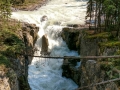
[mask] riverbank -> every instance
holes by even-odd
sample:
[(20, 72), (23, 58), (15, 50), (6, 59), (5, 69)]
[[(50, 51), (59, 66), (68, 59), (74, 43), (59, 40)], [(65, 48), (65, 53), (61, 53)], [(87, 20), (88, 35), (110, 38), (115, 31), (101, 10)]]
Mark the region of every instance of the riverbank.
[(12, 6), (12, 8), (11, 8), (13, 12), (16, 11), (20, 10), (25, 11), (32, 11), (36, 10), (47, 3), (49, 1), (47, 0), (36, 0), (32, 2), (27, 2), (25, 3)]

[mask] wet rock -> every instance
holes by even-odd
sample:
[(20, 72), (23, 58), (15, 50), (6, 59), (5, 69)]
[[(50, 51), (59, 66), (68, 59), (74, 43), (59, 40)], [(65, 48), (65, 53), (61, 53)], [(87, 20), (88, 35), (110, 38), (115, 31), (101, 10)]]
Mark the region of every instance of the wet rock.
[(28, 54), (31, 54), (31, 52), (37, 39), (38, 34), (37, 36), (37, 34), (39, 30), (39, 29), (35, 24), (31, 24), (25, 23), (22, 28), (23, 36), (26, 48), (27, 48), (28, 52)]
[(81, 68), (82, 72), (81, 77), (80, 83), (81, 81), (81, 86), (85, 86), (90, 85), (93, 83), (97, 83), (100, 82), (100, 78), (101, 74), (100, 65), (96, 62), (98, 61), (92, 60), (88, 60), (85, 65), (84, 67), (83, 64)]
[(63, 28), (62, 35), (61, 35), (63, 39), (67, 44), (69, 49), (73, 50), (77, 50), (78, 45), (76, 45), (77, 40), (78, 42), (79, 32), (80, 32), (79, 29), (67, 28)]
[(49, 18), (45, 15), (43, 16), (42, 16), (40, 20), (41, 22), (49, 20), (47, 19)]
[(64, 76), (68, 78), (72, 78), (73, 81), (78, 84), (79, 82), (80, 74), (78, 70), (78, 69), (75, 68), (75, 66), (76, 66), (78, 61), (81, 61), (78, 59), (64, 59), (62, 67), (63, 71), (62, 76)]
[[(11, 74), (8, 74), (10, 78), (9, 81), (10, 79), (10, 84), (11, 84), (10, 86), (11, 90), (30, 90), (30, 88), (28, 84), (27, 78), (28, 72), (28, 66), (31, 62), (32, 61), (32, 57), (27, 57), (29, 56), (23, 55), (23, 56), (18, 54), (18, 56), (16, 53), (16, 57), (17, 59), (10, 58), (11, 63), (12, 61), (13, 67), (12, 65), (13, 70), (9, 70), (9, 73)], [(33, 55), (36, 50), (36, 48), (34, 46), (35, 43), (38, 37), (37, 38), (37, 34), (39, 30), (39, 28), (34, 24), (22, 23), (21, 33), (20, 33), (25, 45), (25, 51), (23, 52), (24, 54)]]
[(81, 41), (80, 50), (80, 54), (83, 56), (94, 56), (98, 55), (98, 46), (97, 39), (92, 39), (92, 40), (84, 38), (87, 36), (81, 36)]
[[(67, 27), (63, 28), (62, 37), (63, 39), (71, 50), (78, 50), (79, 53), (80, 51), (80, 56), (100, 56), (104, 55), (106, 56), (111, 55), (115, 55), (118, 50), (119, 52), (119, 47), (117, 46), (109, 47), (100, 45), (100, 43), (103, 43), (108, 41), (108, 38), (104, 37), (98, 37), (98, 36), (94, 38), (88, 38), (88, 36), (90, 33), (84, 30), (82, 30), (77, 28), (73, 28), (72, 29), (73, 25), (67, 25), (70, 27)], [(63, 76), (69, 77), (70, 78), (74, 81), (80, 86), (89, 86), (89, 85), (97, 83), (108, 80), (109, 78), (106, 74), (107, 71), (103, 70), (100, 65), (100, 62), (98, 62), (94, 59), (95, 60), (86, 59), (82, 59), (81, 66), (77, 68), (75, 68), (76, 61), (72, 61), (71, 59), (65, 59), (63, 63)], [(113, 85), (113, 87), (114, 88), (110, 87), (110, 82), (108, 87), (107, 83), (106, 85), (105, 83), (104, 87), (100, 87), (103, 85), (94, 86), (86, 89), (86, 88), (82, 90), (112, 90), (118, 90), (115, 88), (117, 87)], [(75, 25), (74, 27), (79, 27)]]
[(41, 53), (42, 55), (46, 55), (49, 54), (48, 49), (49, 43), (48, 42), (47, 35), (43, 35), (42, 38), (42, 44)]
[(69, 24), (66, 26), (75, 28), (81, 26), (77, 24)]

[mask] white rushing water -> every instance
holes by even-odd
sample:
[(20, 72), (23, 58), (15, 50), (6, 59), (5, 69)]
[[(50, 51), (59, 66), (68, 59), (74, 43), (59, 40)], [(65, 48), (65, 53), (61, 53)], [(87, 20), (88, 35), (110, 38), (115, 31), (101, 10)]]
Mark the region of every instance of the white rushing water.
[[(45, 34), (47, 34), (48, 39), (49, 43), (49, 51), (52, 53), (49, 55), (54, 56), (78, 56), (78, 53), (75, 51), (70, 51), (67, 46), (66, 44), (59, 35), (62, 30), (62, 28), (66, 26), (68, 24), (84, 24), (85, 17), (86, 11), (86, 0), (50, 0), (48, 3), (37, 10), (35, 11), (23, 11), (13, 12), (11, 17), (18, 20), (30, 23), (33, 23), (37, 25), (40, 29), (38, 33), (39, 35), (39, 37), (35, 45), (39, 50), (41, 50), (41, 37)], [(62, 77), (62, 71), (61, 67), (63, 59), (47, 59), (33, 58), (33, 59), (30, 66), (29, 64), (28, 75), (28, 79), (31, 89), (32, 90), (75, 90), (78, 86), (71, 80), (64, 77)], [(41, 20), (44, 15), (46, 15), (48, 19), (44, 21), (41, 21)], [(40, 51), (36, 51), (35, 55), (40, 55)]]

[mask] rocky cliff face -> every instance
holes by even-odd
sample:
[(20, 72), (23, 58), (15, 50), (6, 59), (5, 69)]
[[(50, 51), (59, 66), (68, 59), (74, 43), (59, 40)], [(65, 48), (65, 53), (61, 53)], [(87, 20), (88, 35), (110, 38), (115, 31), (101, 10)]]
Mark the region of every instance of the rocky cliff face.
[(3, 66), (0, 66), (0, 90), (10, 90), (9, 78), (8, 77), (7, 78), (5, 74), (6, 70), (5, 66), (1, 65)]
[(63, 28), (62, 35), (61, 35), (63, 39), (66, 43), (67, 44), (69, 49), (73, 50), (77, 50), (80, 54), (82, 56), (92, 56), (107, 55), (105, 56), (110, 55), (112, 55), (116, 53), (120, 49), (118, 45), (114, 46), (110, 46), (112, 47), (105, 45), (103, 47), (103, 43), (107, 43), (108, 41), (108, 37), (110, 37), (110, 33), (106, 33), (99, 35), (99, 33), (97, 37), (97, 35), (91, 35), (91, 37), (89, 33), (88, 35), (87, 28), (75, 28), (65, 27), (67, 28)]
[[(27, 78), (28, 72), (28, 64), (30, 64), (32, 59), (32, 57), (29, 57), (25, 55), (20, 55), (22, 54), (16, 53), (15, 56), (13, 52), (13, 56), (15, 57), (9, 57), (9, 61), (11, 62), (11, 68), (8, 68), (3, 65), (2, 67), (0, 64), (0, 90), (30, 90), (30, 89)], [(22, 27), (19, 31), (19, 35), (23, 40), (23, 44), (24, 42), (25, 49), (23, 48), (24, 51), (20, 53), (25, 54), (33, 55), (34, 51), (34, 45), (37, 39), (37, 34), (39, 30), (38, 26), (37, 28), (36, 25), (32, 24), (24, 23), (23, 22)]]
[[(25, 45), (25, 50), (26, 52), (25, 53), (29, 55), (33, 55), (35, 50), (35, 49), (34, 45), (37, 39), (38, 34), (37, 36), (37, 34), (39, 30), (38, 26), (37, 28), (35, 24), (31, 24), (25, 23), (24, 24), (22, 28), (23, 38)], [(30, 57), (28, 57), (29, 61), (28, 63), (31, 63), (32, 58)]]
[(69, 28), (65, 27), (67, 28), (63, 28), (62, 34), (61, 34), (63, 39), (66, 43), (68, 46), (70, 50), (78, 50), (79, 53), (80, 45), (79, 36), (80, 30), (76, 28)]
[[(29, 55), (33, 55), (35, 50), (34, 47), (35, 42), (36, 42), (38, 34), (37, 36), (37, 34), (39, 30), (38, 26), (37, 28), (35, 24), (32, 24), (24, 23), (22, 29), (23, 39), (25, 46), (25, 54)], [(32, 61), (32, 57), (25, 56), (22, 58), (20, 58), (17, 59), (21, 61), (21, 59), (22, 59), (22, 62), (19, 63), (21, 64), (18, 66), (22, 66), (18, 68), (22, 69), (21, 70), (20, 75), (19, 73), (20, 76), (18, 80), (19, 80), (20, 90), (29, 90), (30, 89), (29, 86), (27, 78), (28, 72), (28, 66), (31, 62)]]
[[(106, 56), (109, 55), (113, 55), (120, 50), (119, 45), (111, 46), (108, 45), (108, 41), (109, 37), (111, 37), (109, 33), (104, 33), (93, 35), (86, 30), (85, 29), (73, 28), (71, 28), (67, 27), (63, 29), (63, 33), (62, 34), (63, 39), (67, 44), (69, 48), (69, 49), (73, 50), (77, 50), (80, 54), (80, 56), (98, 56), (102, 55)], [(107, 80), (108, 78), (106, 74), (105, 70), (102, 69), (101, 63), (100, 61), (96, 61), (96, 59), (93, 60), (89, 59), (82, 59), (78, 60), (64, 59), (63, 66), (62, 64), (63, 72), (63, 76), (70, 78), (71, 78), (80, 86), (88, 86), (92, 84), (101, 82)], [(101, 85), (97, 86), (95, 86), (83, 89), (81, 90), (99, 90), (97, 89), (104, 90), (112, 90), (110, 83), (109, 84), (105, 84), (102, 88)], [(118, 90), (115, 84), (113, 82), (112, 86), (113, 85), (114, 90)], [(82, 61), (80, 66), (76, 68), (77, 63), (79, 62)]]

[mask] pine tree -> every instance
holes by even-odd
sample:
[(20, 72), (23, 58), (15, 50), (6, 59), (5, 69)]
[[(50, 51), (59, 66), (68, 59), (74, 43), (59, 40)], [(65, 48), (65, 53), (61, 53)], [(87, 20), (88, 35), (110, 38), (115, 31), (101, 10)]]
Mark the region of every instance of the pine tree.
[(11, 7), (10, 0), (0, 0), (0, 17), (2, 21), (6, 22), (11, 15), (11, 8), (10, 10)]
[(94, 12), (94, 18), (95, 22), (94, 24), (96, 32), (98, 32), (98, 29), (101, 31), (102, 26), (105, 30), (106, 31), (110, 31), (114, 29), (117, 30), (117, 34), (120, 30), (119, 28), (120, 24), (120, 1), (118, 0), (89, 0), (87, 4), (87, 16), (86, 16), (87, 18), (89, 15), (90, 19), (89, 17), (90, 22), (92, 19), (92, 15)]
[(94, 11), (94, 7), (93, 3), (94, 5), (94, 0), (89, 0), (87, 4), (87, 11), (86, 20), (89, 16), (89, 23), (90, 21), (89, 28), (90, 28), (93, 16)]

